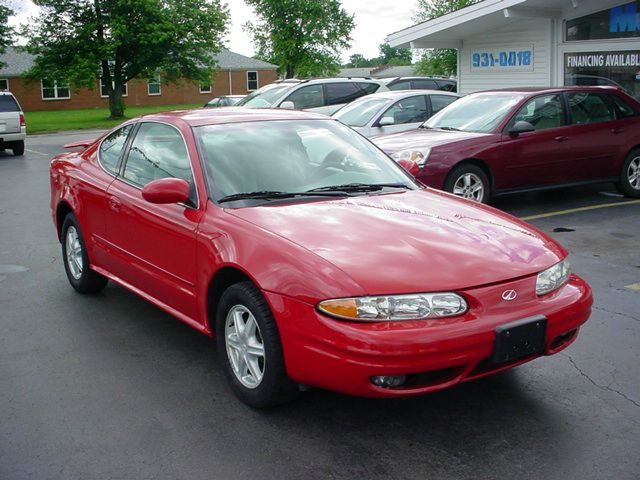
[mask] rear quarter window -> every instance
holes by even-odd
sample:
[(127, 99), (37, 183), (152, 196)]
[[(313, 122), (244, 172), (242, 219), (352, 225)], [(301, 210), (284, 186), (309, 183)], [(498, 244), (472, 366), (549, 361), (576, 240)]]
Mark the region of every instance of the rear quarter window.
[(19, 106), (15, 99), (12, 95), (0, 95), (0, 112), (19, 112), (20, 110)]
[(640, 116), (640, 113), (631, 105), (616, 95), (609, 95), (615, 105), (618, 112), (620, 118), (627, 118), (636, 117)]

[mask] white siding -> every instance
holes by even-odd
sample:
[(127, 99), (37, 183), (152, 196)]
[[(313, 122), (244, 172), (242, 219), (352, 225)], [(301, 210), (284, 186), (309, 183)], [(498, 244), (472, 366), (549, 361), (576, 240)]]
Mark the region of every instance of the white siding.
[[(553, 56), (552, 51), (552, 21), (547, 19), (536, 19), (534, 20), (521, 20), (511, 23), (507, 26), (481, 35), (464, 39), (462, 49), (460, 53), (459, 92), (466, 94), (474, 91), (497, 88), (530, 86), (539, 87), (550, 86), (552, 82), (551, 72)], [(471, 71), (471, 52), (484, 48), (497, 48), (509, 50), (512, 45), (533, 45), (533, 56), (534, 62), (533, 71), (489, 71), (483, 72)]]

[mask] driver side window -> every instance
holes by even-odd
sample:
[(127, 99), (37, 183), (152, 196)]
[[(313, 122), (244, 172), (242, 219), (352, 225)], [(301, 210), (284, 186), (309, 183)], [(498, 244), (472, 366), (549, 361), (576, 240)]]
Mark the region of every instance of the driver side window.
[(130, 147), (123, 175), (129, 182), (141, 187), (154, 180), (167, 177), (180, 178), (192, 183), (192, 176), (190, 162), (185, 143), (180, 133), (174, 128), (165, 124), (148, 122), (141, 124)]
[(536, 97), (524, 105), (512, 119), (507, 128), (508, 131), (511, 128), (519, 121), (525, 121), (531, 124), (536, 130), (541, 130), (560, 127), (565, 125), (561, 99), (559, 94)]
[(383, 114), (382, 118), (387, 117), (393, 117), (395, 125), (408, 123), (423, 122), (429, 117), (425, 98), (423, 95), (419, 95), (400, 100), (394, 104)]

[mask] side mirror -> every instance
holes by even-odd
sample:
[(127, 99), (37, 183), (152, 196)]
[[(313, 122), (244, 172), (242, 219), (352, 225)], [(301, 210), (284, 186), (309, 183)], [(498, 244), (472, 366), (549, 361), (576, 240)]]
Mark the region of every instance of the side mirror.
[(511, 135), (515, 137), (522, 133), (530, 132), (535, 131), (535, 127), (530, 123), (526, 121), (517, 121), (513, 126), (508, 132)]
[(390, 116), (386, 116), (379, 120), (378, 125), (382, 127), (383, 126), (393, 125), (395, 122), (394, 118)]
[(145, 185), (142, 191), (142, 195), (144, 199), (151, 203), (160, 204), (187, 203), (189, 200), (190, 186), (187, 180), (175, 178), (163, 178), (152, 181)]
[(295, 105), (294, 102), (290, 101), (285, 101), (281, 103), (280, 108), (284, 109), (293, 110), (295, 109)]
[(408, 159), (399, 159), (397, 162), (398, 164), (414, 177), (420, 172), (420, 167), (415, 161)]

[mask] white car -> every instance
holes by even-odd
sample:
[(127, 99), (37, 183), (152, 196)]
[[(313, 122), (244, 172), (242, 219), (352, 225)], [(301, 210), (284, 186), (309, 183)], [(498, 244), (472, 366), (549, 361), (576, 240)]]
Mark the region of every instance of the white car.
[(0, 151), (7, 149), (11, 149), (14, 155), (19, 156), (24, 154), (26, 133), (25, 118), (17, 99), (9, 92), (0, 91)]
[(389, 90), (382, 81), (365, 78), (320, 78), (307, 80), (289, 79), (275, 82), (249, 94), (235, 105), (251, 108), (276, 108), (304, 110), (330, 115), (348, 103), (359, 98), (376, 92)]
[(356, 100), (345, 106), (333, 114), (332, 117), (349, 126), (366, 137), (372, 137), (411, 130), (417, 128), (430, 117), (458, 99), (459, 95), (449, 92), (430, 90), (405, 90), (403, 91), (387, 91), (370, 95)]

